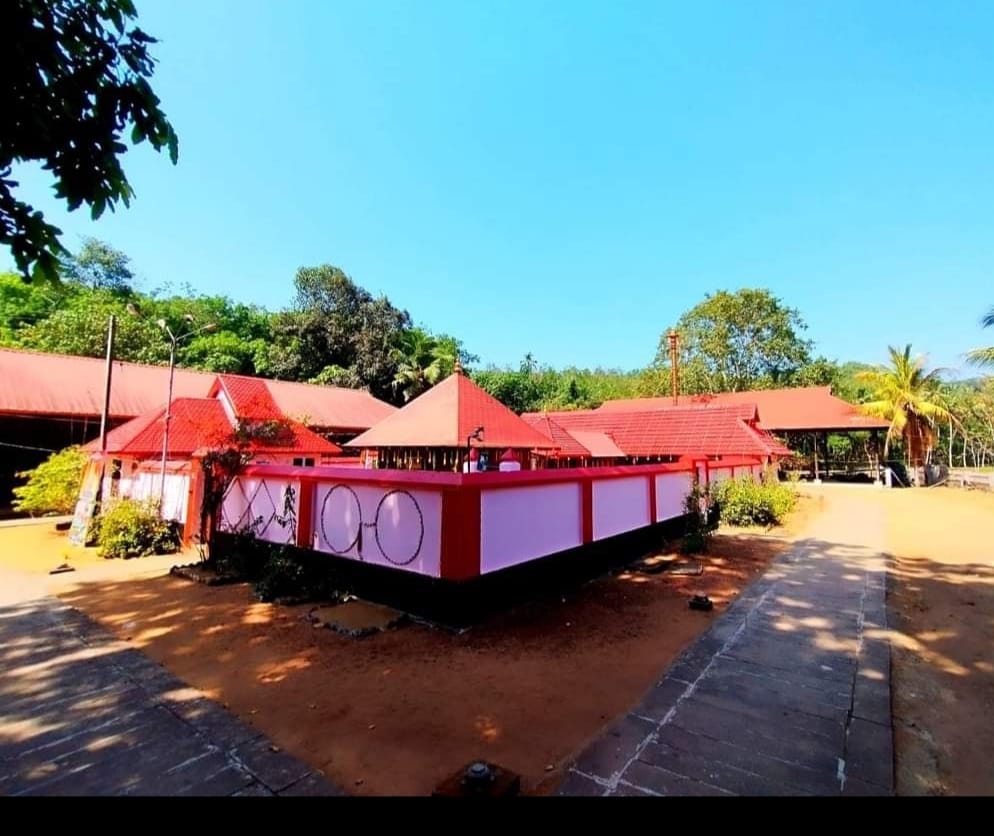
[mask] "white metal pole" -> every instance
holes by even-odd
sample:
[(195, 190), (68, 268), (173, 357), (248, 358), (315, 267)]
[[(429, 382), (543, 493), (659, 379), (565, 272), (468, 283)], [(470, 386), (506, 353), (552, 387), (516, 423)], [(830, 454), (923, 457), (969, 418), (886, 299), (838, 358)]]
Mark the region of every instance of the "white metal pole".
[(100, 435), (102, 456), (106, 458), (107, 446), (107, 436), (109, 429), (109, 415), (113, 366), (113, 353), (116, 325), (116, 317), (112, 314), (109, 318), (108, 326), (106, 352), (105, 385), (103, 409), (101, 415)]
[(165, 480), (171, 413), (171, 403), (173, 395), (173, 390), (176, 344), (176, 338), (170, 333), (170, 358), (168, 392), (164, 423), (163, 442), (160, 473), (159, 511), (161, 516), (163, 509)]

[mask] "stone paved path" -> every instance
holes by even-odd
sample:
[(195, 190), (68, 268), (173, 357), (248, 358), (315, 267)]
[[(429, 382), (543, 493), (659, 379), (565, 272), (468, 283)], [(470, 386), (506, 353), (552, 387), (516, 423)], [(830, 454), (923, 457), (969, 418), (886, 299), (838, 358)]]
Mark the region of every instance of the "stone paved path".
[(0, 580), (6, 594), (0, 594), (0, 795), (340, 795), (338, 790), (304, 764), (278, 750), (270, 740), (170, 674), (139, 651), (113, 637), (81, 613), (54, 598), (11, 595), (20, 579), (4, 575)]
[(893, 792), (893, 749), (890, 694), (890, 650), (886, 635), (884, 521), (876, 503), (866, 503), (865, 488), (824, 486), (825, 512), (812, 523), (806, 538), (795, 543), (760, 580), (753, 584), (671, 667), (640, 704), (582, 752), (559, 789), (559, 795), (887, 795)]

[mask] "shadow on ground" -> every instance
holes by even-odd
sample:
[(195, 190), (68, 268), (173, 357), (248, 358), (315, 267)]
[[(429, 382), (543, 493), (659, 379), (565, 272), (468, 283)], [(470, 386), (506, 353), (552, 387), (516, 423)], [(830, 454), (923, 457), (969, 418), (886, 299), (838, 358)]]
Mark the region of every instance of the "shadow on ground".
[(897, 784), (901, 795), (994, 795), (994, 773), (990, 766), (994, 745), (994, 649), (994, 565), (974, 562), (952, 563), (923, 558), (896, 557), (891, 560), (889, 602), (894, 650), (894, 719), (898, 761)]
[[(63, 593), (64, 600), (81, 609), (264, 732), (286, 750), (324, 772), (352, 793), (426, 794), (449, 773), (482, 756), (522, 774), (527, 792), (541, 792), (555, 784), (560, 766), (608, 721), (637, 703), (665, 666), (761, 571), (785, 544), (773, 536), (718, 536), (702, 577), (649, 576), (624, 570), (556, 591), (484, 619), (466, 632), (443, 630), (417, 623), (359, 640), (313, 628), (306, 618), (310, 606), (282, 607), (256, 602), (247, 586), (207, 587), (171, 577), (84, 584)], [(691, 612), (686, 601), (695, 593), (707, 593), (716, 603), (716, 613)]]
[(332, 794), (334, 789), (305, 765), (279, 752), (258, 730), (244, 724), (137, 651), (110, 636), (82, 614), (50, 597), (0, 607), (0, 795), (211, 795)]

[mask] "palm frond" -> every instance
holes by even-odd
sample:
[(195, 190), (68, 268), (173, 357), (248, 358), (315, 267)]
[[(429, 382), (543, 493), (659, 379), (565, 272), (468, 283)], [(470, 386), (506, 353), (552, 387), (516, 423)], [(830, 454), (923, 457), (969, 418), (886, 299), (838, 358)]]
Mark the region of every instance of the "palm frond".
[(948, 418), (950, 413), (943, 405), (933, 402), (922, 402), (915, 405), (915, 412), (931, 420)]
[(967, 360), (970, 364), (978, 366), (994, 366), (994, 346), (975, 349), (966, 353)]
[(876, 417), (884, 419), (890, 419), (894, 411), (894, 407), (892, 402), (888, 400), (879, 400), (875, 401), (869, 402), (860, 405), (859, 408), (867, 414)]

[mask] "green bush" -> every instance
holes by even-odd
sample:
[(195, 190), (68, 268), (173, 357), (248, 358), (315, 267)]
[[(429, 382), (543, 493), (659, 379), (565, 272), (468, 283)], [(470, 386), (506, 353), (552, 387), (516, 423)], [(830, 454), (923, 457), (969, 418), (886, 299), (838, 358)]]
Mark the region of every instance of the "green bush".
[(757, 525), (772, 526), (781, 524), (787, 515), (795, 506), (797, 499), (797, 490), (791, 483), (782, 483), (772, 479), (756, 482), (750, 476), (737, 479), (729, 479), (718, 484), (714, 489), (714, 494), (718, 504), (721, 522), (728, 525), (741, 526)]
[(211, 557), (215, 570), (222, 573), (230, 573), (248, 581), (257, 581), (264, 575), (273, 547), (268, 543), (258, 539), (255, 533), (258, 526), (264, 521), (260, 516), (240, 530), (230, 532), (224, 539), (222, 544), (216, 544), (211, 550)]
[(260, 577), (254, 582), (254, 588), (260, 600), (268, 602), (283, 598), (310, 600), (340, 600), (344, 595), (335, 573), (326, 559), (284, 546), (268, 546), (271, 550)]
[(166, 554), (178, 551), (180, 540), (175, 524), (160, 518), (155, 504), (128, 499), (118, 499), (108, 504), (100, 515), (97, 542), (100, 556), (111, 558), (125, 558), (155, 554)]
[(14, 488), (14, 510), (32, 514), (72, 514), (78, 499), (80, 487), (88, 458), (87, 454), (79, 447), (70, 447), (52, 454), (35, 469), (18, 473), (18, 477), (27, 480), (26, 484)]

